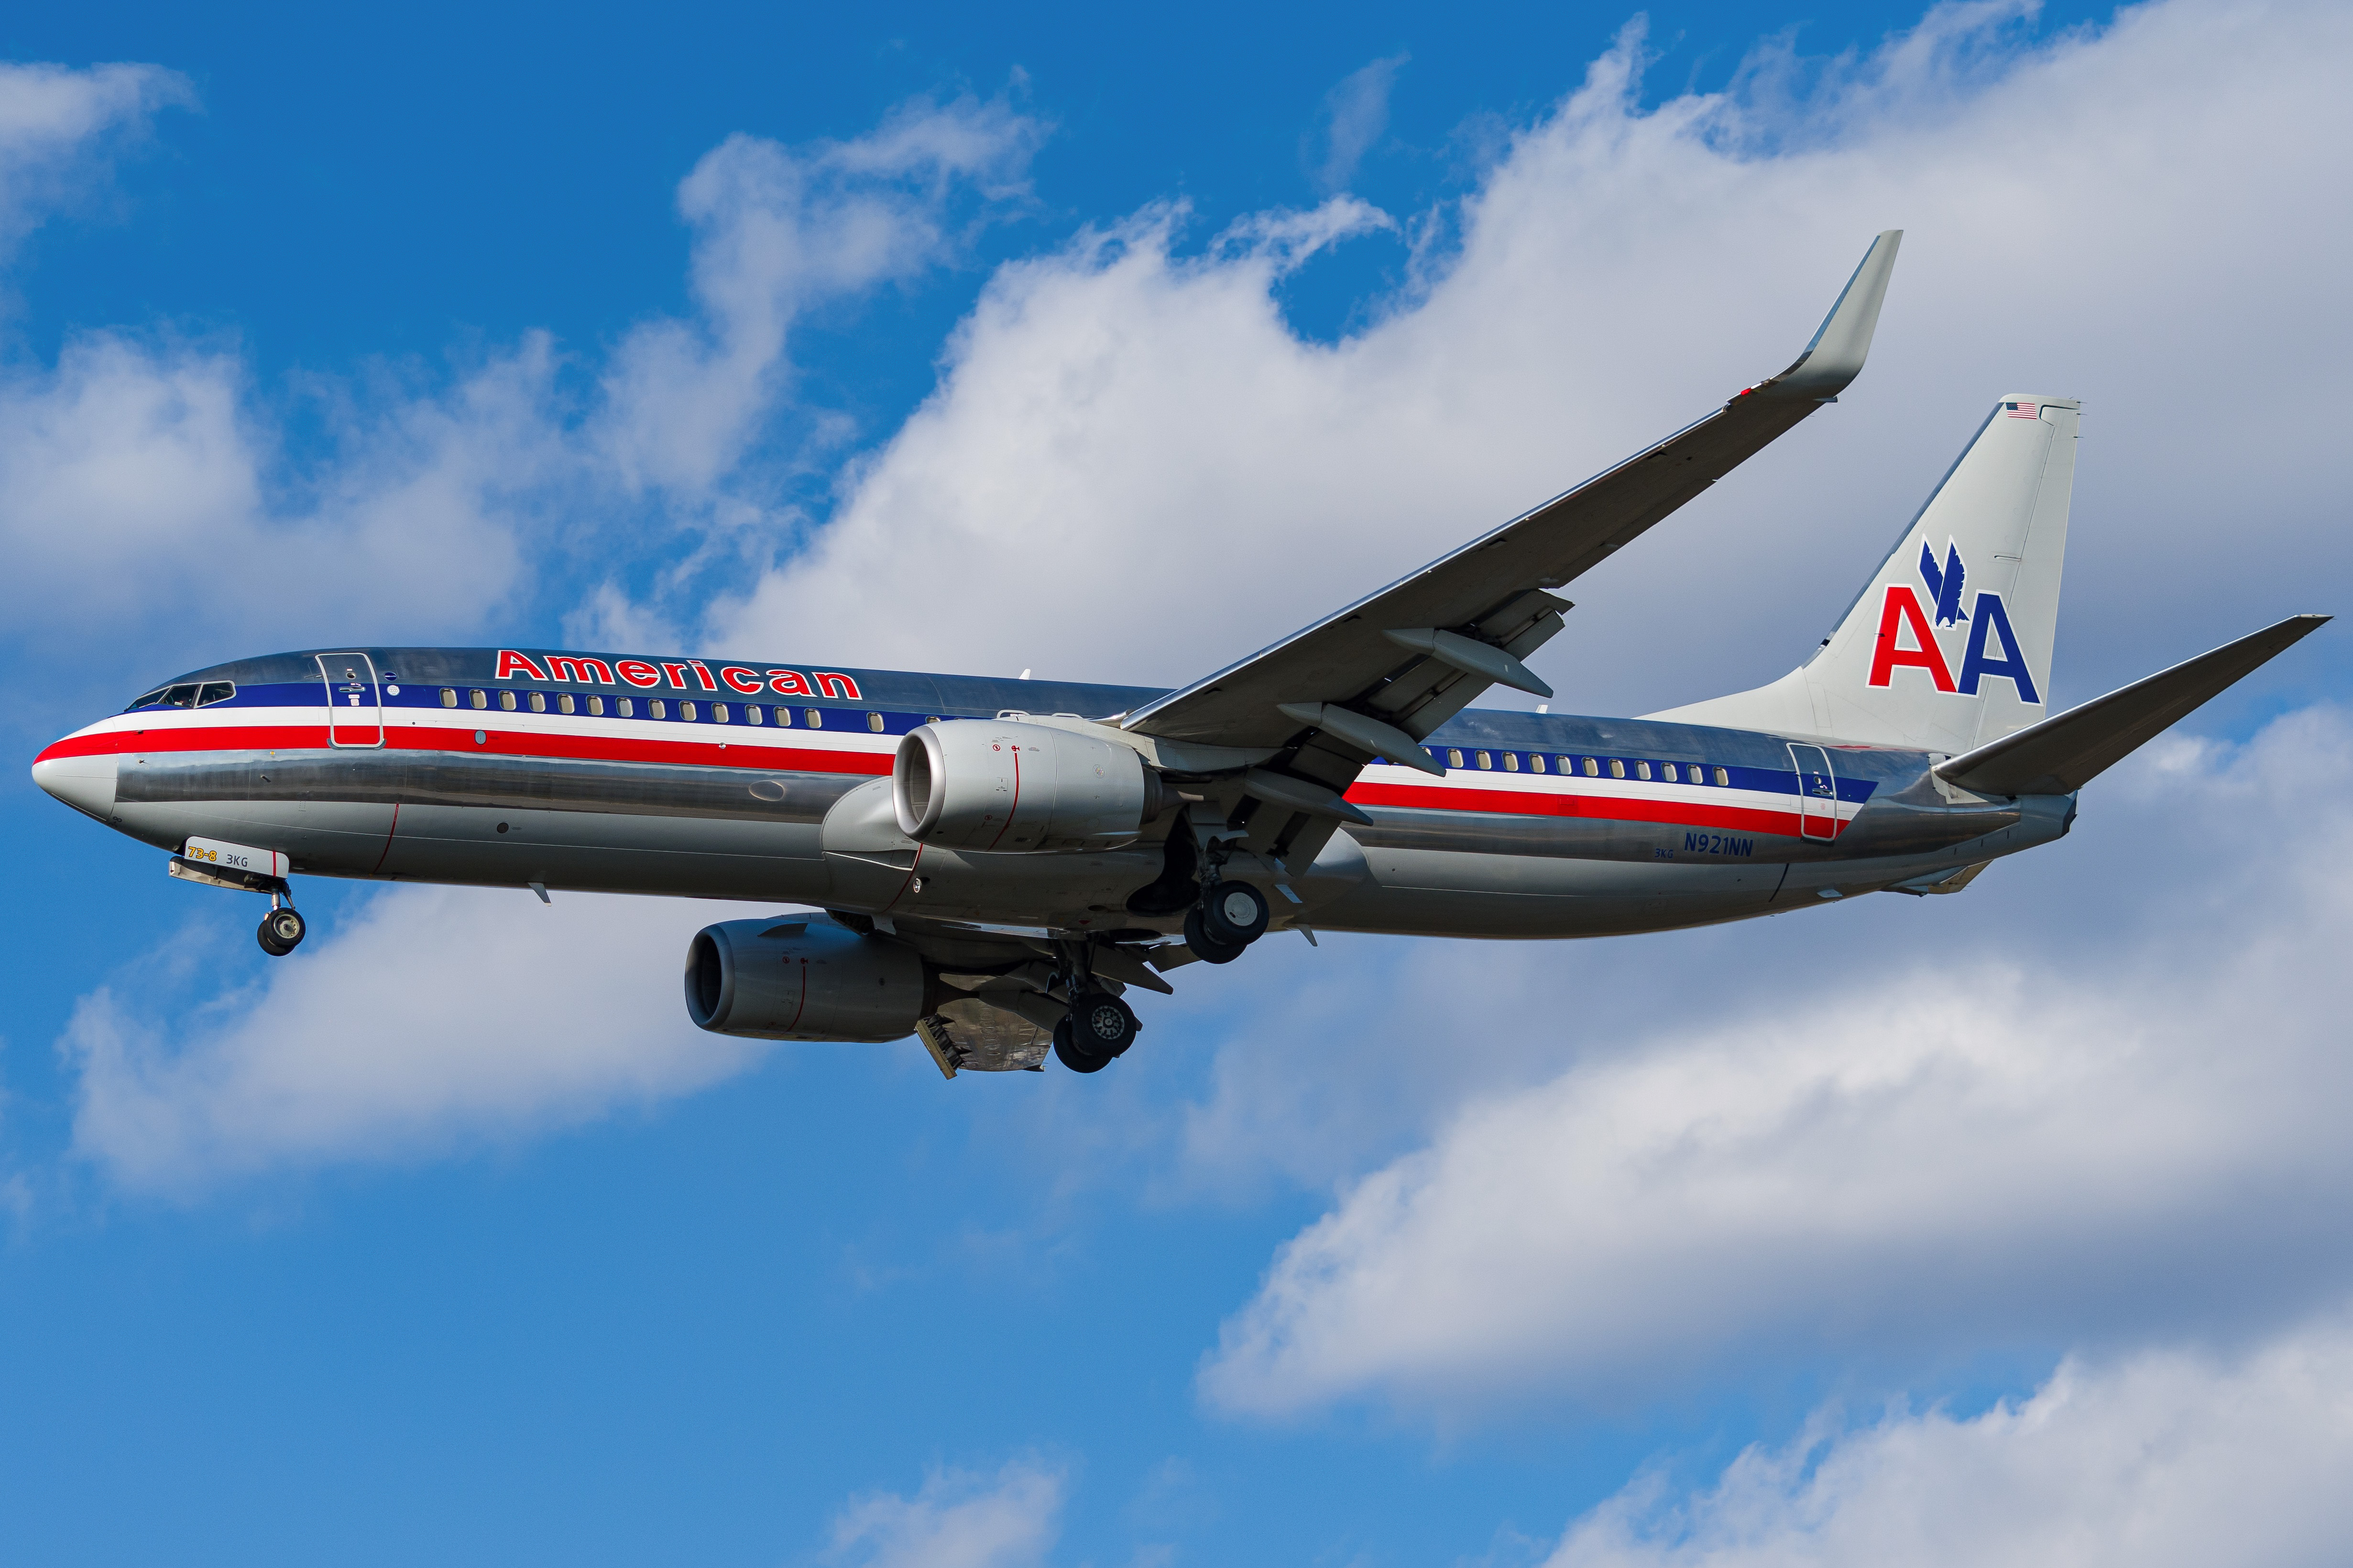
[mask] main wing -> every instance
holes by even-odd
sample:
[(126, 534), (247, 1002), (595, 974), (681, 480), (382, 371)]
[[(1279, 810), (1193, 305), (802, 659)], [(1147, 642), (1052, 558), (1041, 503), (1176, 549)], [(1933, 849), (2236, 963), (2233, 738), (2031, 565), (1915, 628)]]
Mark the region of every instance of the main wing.
[(1240, 662), (1124, 716), (1123, 728), (1161, 739), (1261, 750), (1308, 742), (1324, 757), (1293, 769), (1339, 788), (1371, 756), (1439, 772), (1417, 742), (1497, 682), (1549, 697), (1551, 693), (1520, 661), (1560, 628), (1567, 603), (1551, 595), (1667, 516), (1848, 386), (1863, 365), (1903, 231), (1879, 234), (1806, 350), (1787, 370), (1743, 391), (1709, 416), (1415, 574)]

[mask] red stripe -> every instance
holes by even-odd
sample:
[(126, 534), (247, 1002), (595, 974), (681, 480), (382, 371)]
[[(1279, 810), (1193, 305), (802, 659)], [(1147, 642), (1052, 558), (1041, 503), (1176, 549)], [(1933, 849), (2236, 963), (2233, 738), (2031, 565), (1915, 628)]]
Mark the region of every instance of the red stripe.
[[(753, 744), (655, 740), (628, 737), (486, 731), (486, 743), (473, 743), (473, 728), (448, 729), (437, 726), (386, 726), (386, 749), (547, 757), (576, 760), (672, 763), (692, 765), (877, 775), (890, 773), (893, 757), (886, 753)], [(203, 752), (328, 750), (326, 726), (190, 726), (93, 733), (61, 740), (43, 751), (36, 761), (90, 755)], [(341, 747), (342, 751), (380, 749)]]
[[(1601, 795), (1360, 783), (1346, 790), (1345, 798), (1355, 804), (1497, 814), (1632, 821), (1799, 836), (1800, 817), (1799, 812), (1716, 805), (1686, 799), (1658, 800)], [(1840, 820), (1833, 828), (1832, 837), (1848, 824)]]
[[(592, 735), (490, 731), (485, 744), (474, 744), (472, 727), (386, 726), (386, 749), (598, 761), (638, 762), (877, 776), (890, 774), (893, 759), (890, 753), (726, 742), (641, 739), (624, 734)], [(1344, 796), (1353, 804), (1474, 813), (1644, 822), (1799, 837), (1801, 824), (1799, 812), (1716, 805), (1686, 799), (1651, 800), (1605, 795), (1426, 785), (1357, 783)], [(325, 725), (232, 726), (167, 725), (142, 731), (118, 730), (70, 737), (44, 749), (36, 761), (84, 755), (247, 751), (327, 751)], [(1851, 825), (1840, 819), (1831, 837)]]

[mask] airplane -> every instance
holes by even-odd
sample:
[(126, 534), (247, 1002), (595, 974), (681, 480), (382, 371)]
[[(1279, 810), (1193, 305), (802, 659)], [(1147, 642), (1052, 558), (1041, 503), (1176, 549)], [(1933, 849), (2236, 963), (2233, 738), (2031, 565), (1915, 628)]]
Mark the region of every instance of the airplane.
[(304, 939), (293, 875), (696, 897), (786, 906), (788, 912), (712, 923), (690, 939), (683, 979), (689, 1017), (706, 1031), (772, 1039), (922, 1043), (942, 1072), (1041, 1070), (1049, 1048), (1071, 1071), (1099, 1072), (1137, 1038), (1131, 991), (1172, 992), (1171, 971), (1233, 962), (1271, 931), (1554, 939), (1662, 931), (1810, 909), (1873, 892), (1952, 895), (1995, 861), (2067, 834), (2083, 786), (2330, 617), (2299, 615), (2062, 713), (2046, 711), (2081, 405), (2064, 397), (2005, 393), (1835, 626), (1802, 666), (1766, 686), (1629, 720), (1472, 708), (1493, 686), (1553, 698), (1527, 662), (1574, 607), (1561, 590), (1844, 392), (1864, 365), (1903, 233), (1879, 234), (1799, 359), (1674, 434), (1406, 577), (1188, 686), (1167, 689), (522, 647), (343, 647), (238, 659), (176, 678), (42, 751), (31, 771), (43, 790), (169, 857), (171, 876), (269, 896), (259, 944), (282, 958)]

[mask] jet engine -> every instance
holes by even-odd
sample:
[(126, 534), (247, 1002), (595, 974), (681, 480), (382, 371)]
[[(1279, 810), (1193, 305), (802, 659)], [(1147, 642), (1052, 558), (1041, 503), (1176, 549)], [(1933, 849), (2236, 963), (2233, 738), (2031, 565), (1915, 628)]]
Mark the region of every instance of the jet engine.
[(893, 804), (901, 832), (919, 842), (965, 851), (1029, 852), (1109, 849), (1134, 841), (1167, 798), (1157, 777), (1132, 748), (1072, 731), (1019, 721), (962, 720), (922, 725), (908, 733), (898, 747), (892, 772)]
[(700, 1027), (718, 1034), (789, 1040), (884, 1042), (905, 1037), (926, 1011), (927, 978), (923, 962), (910, 946), (881, 936), (860, 936), (824, 920), (733, 921), (706, 927), (691, 940), (685, 970), (685, 996), (690, 1017)]

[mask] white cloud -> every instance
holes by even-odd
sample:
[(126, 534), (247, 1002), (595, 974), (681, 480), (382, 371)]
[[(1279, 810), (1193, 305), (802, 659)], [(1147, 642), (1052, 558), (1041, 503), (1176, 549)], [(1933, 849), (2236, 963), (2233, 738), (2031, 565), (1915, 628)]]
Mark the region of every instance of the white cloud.
[(1833, 1412), (1786, 1449), (1746, 1451), (1708, 1488), (1680, 1496), (1654, 1473), (1577, 1521), (1546, 1568), (1730, 1568), (1952, 1565), (2197, 1568), (2222, 1562), (2254, 1568), (2337, 1561), (2353, 1529), (2353, 1503), (2341, 1481), (2353, 1467), (2353, 1326), (2336, 1314), (2235, 1357), (2169, 1350), (2105, 1363), (2070, 1361), (2030, 1398), (1960, 1420), (1940, 1411), (1894, 1413), (1858, 1430), (1838, 1433)]
[(734, 134), (702, 158), (680, 188), (680, 213), (697, 234), (691, 281), (700, 313), (693, 321), (661, 320), (639, 325), (619, 343), (604, 375), (604, 405), (590, 426), (590, 440), (628, 488), (662, 487), (700, 496), (733, 470), (781, 389), (786, 334), (796, 318), (816, 303), (858, 294), (880, 283), (903, 280), (947, 258), (960, 237), (949, 227), (951, 198), (963, 187), (1000, 205), (1024, 195), (1027, 166), (1044, 128), (1001, 99), (984, 103), (968, 96), (941, 106), (921, 101), (901, 106), (871, 136), (796, 151), (751, 135)]
[[(71, 629), (84, 678), (142, 680), (200, 661), (328, 638), (412, 642), (477, 636), (492, 615), (522, 611), (591, 557), (604, 565), (668, 545), (661, 520), (683, 515), (713, 527), (712, 549), (748, 548), (762, 563), (789, 543), (791, 514), (767, 499), (791, 444), (758, 440), (790, 401), (787, 331), (807, 311), (914, 275), (953, 256), (973, 226), (1016, 205), (1041, 126), (1007, 103), (971, 100), (903, 104), (868, 137), (798, 149), (737, 135), (707, 154), (680, 186), (680, 211), (691, 230), (693, 316), (643, 322), (603, 357), (593, 395), (573, 398), (565, 357), (548, 336), (533, 332), (439, 376), (384, 372), (348, 381), (304, 377), (291, 390), (324, 420), (323, 455), (290, 459), (273, 397), (256, 390), (238, 344), (113, 330), (68, 335), (57, 363), (0, 369), (0, 614), (20, 657), (41, 659), (58, 633)], [(43, 68), (0, 78), (0, 168), (38, 168), (87, 185), (100, 177), (90, 160), (39, 153), (167, 100), (176, 77), (125, 67), (82, 77)], [(615, 597), (602, 621), (660, 625), (663, 594), (689, 594), (701, 556), (674, 560), (643, 607)], [(55, 104), (12, 132), (6, 112), (28, 79)], [(122, 667), (99, 677), (85, 649)]]
[[(1546, 1084), (1482, 1099), (1451, 1119), (1432, 1142), (1348, 1188), (1334, 1211), (1288, 1244), (1203, 1371), (1207, 1395), (1231, 1410), (1274, 1414), (1365, 1394), (1446, 1413), (1546, 1388), (1599, 1399), (1685, 1381), (1732, 1362), (1767, 1365), (1824, 1352), (1909, 1367), (1969, 1347), (2118, 1342), (2194, 1329), (2229, 1333), (2274, 1322), (2353, 1282), (2353, 1257), (2334, 1217), (2353, 1184), (2353, 1156), (2336, 1110), (2353, 1090), (2330, 974), (2353, 931), (2353, 895), (2331, 868), (2353, 848), (2353, 818), (2338, 784), (2353, 768), (2353, 723), (2318, 710), (2280, 721), (2242, 753), (2179, 742), (2089, 795), (2086, 810), (2110, 813), (2105, 862), (2046, 847), (2039, 890), (2007, 864), (1931, 915), (1883, 896), (1853, 919), (1895, 929), (1878, 938), (1813, 914), (1782, 924), (1776, 959), (1704, 972), (1710, 1015), (1586, 1047), (1574, 993), (1550, 1010), (1574, 1067)], [(1458, 1028), (1503, 1027), (1468, 967), (1457, 993)]]
[(365, 414), (347, 413), (337, 463), (313, 477), (294, 506), (265, 479), (276, 458), (275, 433), (255, 420), (244, 366), (232, 350), (98, 333), (69, 338), (55, 365), (0, 376), (0, 607), (13, 637), (40, 648), (62, 631), (75, 632), (75, 658), (225, 657), (324, 636), (414, 641), (470, 628), (516, 588), (529, 494), (555, 461), (547, 408), (551, 345), (537, 337), (480, 367), (444, 395), (400, 400)]
[(1323, 156), (1314, 174), (1317, 184), (1326, 194), (1345, 190), (1365, 156), (1388, 127), (1389, 96), (1397, 75), (1410, 57), (1402, 53), (1373, 61), (1345, 77), (1324, 99)]
[(833, 1521), (833, 1557), (863, 1568), (1017, 1568), (1043, 1562), (1057, 1539), (1066, 1482), (1065, 1472), (1032, 1460), (1016, 1460), (990, 1478), (959, 1470), (934, 1472), (914, 1497), (879, 1492), (852, 1500)]
[[(1408, 232), (1459, 231), (1461, 241), (1359, 334), (1331, 346), (1299, 339), (1276, 303), (1284, 263), (1246, 244), (1181, 252), (1181, 217), (1156, 207), (999, 270), (955, 340), (936, 395), (849, 484), (836, 518), (744, 605), (716, 614), (713, 639), (884, 665), (1170, 681), (1198, 675), (1394, 577), (1677, 426), (1791, 357), (1874, 231), (1910, 230), (1872, 367), (1850, 396), (1577, 586), (1570, 631), (1542, 657), (1567, 700), (1589, 710), (1641, 710), (1750, 684), (1792, 664), (1831, 619), (2000, 393), (2022, 385), (2088, 399), (2063, 694), (2092, 691), (2280, 612), (2279, 584), (2351, 566), (2326, 459), (2348, 307), (2330, 268), (2348, 237), (2343, 205), (2312, 199), (2353, 177), (2353, 15), (2336, 5), (2174, 2), (2031, 49), (2015, 46), (2011, 6), (1947, 8), (1793, 103), (1756, 71), (1739, 93), (1638, 107), (1634, 42), (1597, 63), (1584, 89), (1512, 140), (1462, 205), (1406, 217)], [(2210, 568), (2216, 518), (2235, 518), (2231, 572)]]
[[(378, 894), (332, 931), (318, 930), (294, 956), (269, 964), (262, 979), (166, 1013), (164, 1004), (205, 989), (210, 965), (156, 954), (128, 979), (81, 999), (61, 1043), (79, 1079), (73, 1147), (130, 1188), (186, 1194), (242, 1173), (359, 1159), (411, 1157), (532, 1133), (691, 1091), (745, 1068), (765, 1047), (694, 1030), (685, 1016), (677, 978), (689, 936), (721, 912), (691, 900), (565, 895), (544, 907), (524, 890), (396, 887)], [(251, 963), (234, 961), (223, 972), (249, 974)]]
[(0, 63), (0, 256), (55, 206), (73, 204), (104, 184), (103, 153), (124, 137), (141, 133), (156, 112), (166, 107), (192, 107), (195, 100), (191, 86), (181, 74), (151, 65), (108, 64), (79, 70), (47, 64)]

